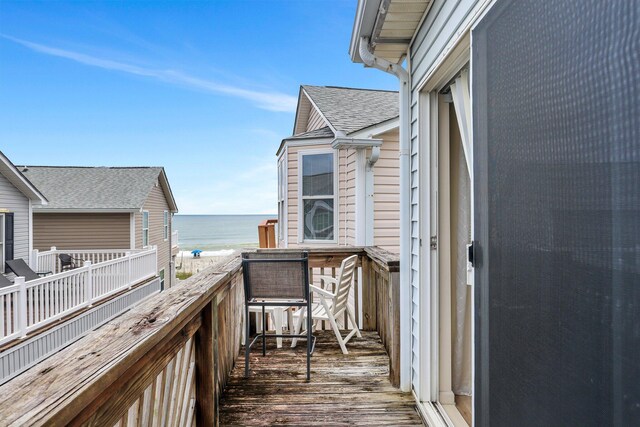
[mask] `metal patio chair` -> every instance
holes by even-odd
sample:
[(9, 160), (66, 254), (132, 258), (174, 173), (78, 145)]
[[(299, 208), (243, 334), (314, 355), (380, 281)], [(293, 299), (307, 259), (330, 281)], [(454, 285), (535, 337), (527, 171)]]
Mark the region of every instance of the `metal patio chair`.
[(83, 265), (84, 260), (79, 258), (75, 258), (68, 254), (62, 253), (58, 255), (60, 263), (61, 270), (59, 271), (64, 271), (70, 269), (74, 269), (79, 267)]
[[(266, 355), (266, 337), (285, 338), (307, 338), (307, 380), (310, 380), (310, 359), (315, 343), (315, 338), (312, 333), (311, 318), (308, 319), (308, 326), (305, 334), (292, 335), (284, 335), (280, 330), (273, 334), (266, 334), (265, 307), (299, 307), (310, 310), (311, 306), (310, 298), (308, 258), (308, 252), (259, 252), (255, 253), (242, 253), (242, 261), (245, 297), (245, 377), (249, 377), (249, 359), (251, 346), (261, 337), (263, 357)], [(251, 307), (262, 307), (262, 333), (256, 335), (250, 343), (250, 334), (249, 315)]]
[(6, 265), (16, 276), (20, 276), (24, 277), (26, 282), (33, 280), (35, 280), (43, 276), (49, 275), (53, 273), (51, 271), (43, 272), (36, 272), (31, 269), (23, 259), (15, 259), (13, 260), (7, 260)]

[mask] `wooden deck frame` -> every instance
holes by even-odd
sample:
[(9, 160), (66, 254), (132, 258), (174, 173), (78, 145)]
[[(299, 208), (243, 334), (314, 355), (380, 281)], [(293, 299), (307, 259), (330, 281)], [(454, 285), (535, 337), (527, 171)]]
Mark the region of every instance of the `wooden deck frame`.
[[(243, 289), (240, 257), (236, 255), (149, 299), (140, 305), (2, 386), (0, 392), (12, 398), (0, 401), (1, 425), (152, 425), (168, 421), (173, 425), (218, 426), (218, 402), (239, 355), (243, 321)], [(398, 281), (399, 262), (396, 256), (378, 248), (342, 247), (336, 248), (310, 249), (309, 267), (336, 270), (343, 258), (356, 253), (359, 258), (358, 265), (362, 267), (362, 294), (363, 330), (378, 332), (389, 356), (389, 379), (395, 388), (399, 384)]]

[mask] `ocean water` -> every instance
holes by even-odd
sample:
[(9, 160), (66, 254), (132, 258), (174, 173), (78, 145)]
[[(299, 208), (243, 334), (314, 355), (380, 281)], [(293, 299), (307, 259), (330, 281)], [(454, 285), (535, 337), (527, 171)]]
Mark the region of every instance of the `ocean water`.
[(213, 256), (228, 255), (233, 249), (258, 246), (258, 224), (266, 219), (275, 218), (277, 215), (175, 215), (173, 219), (173, 229), (178, 230), (179, 244), (181, 252), (186, 252), (185, 255), (190, 254), (191, 250), (198, 249), (204, 251), (202, 255), (207, 256)]

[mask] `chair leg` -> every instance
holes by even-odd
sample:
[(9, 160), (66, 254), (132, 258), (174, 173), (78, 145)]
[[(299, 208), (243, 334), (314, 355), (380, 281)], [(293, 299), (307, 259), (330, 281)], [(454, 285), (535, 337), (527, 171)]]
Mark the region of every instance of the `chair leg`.
[(308, 303), (307, 314), (307, 371), (306, 380), (310, 382), (310, 361), (312, 346), (312, 330), (311, 326), (312, 322), (312, 312), (310, 309), (310, 303)]
[[(273, 310), (273, 316), (276, 333), (277, 334), (282, 334), (283, 328), (283, 309), (279, 307), (275, 307)], [(281, 348), (282, 346), (282, 338), (277, 338), (276, 340), (277, 344), (277, 348)]]
[[(306, 308), (303, 308), (296, 322), (296, 324), (294, 330), (294, 334), (296, 335), (300, 334), (302, 326), (302, 324), (304, 320), (306, 312)], [(295, 348), (297, 344), (298, 338), (294, 337), (292, 340), (291, 348)]]
[(343, 353), (344, 354), (348, 354), (348, 352), (342, 338), (341, 333), (334, 317), (332, 313), (328, 310), (327, 309), (327, 314), (333, 330), (336, 336), (338, 342)]
[(250, 307), (246, 306), (245, 315), (245, 321), (246, 325), (245, 326), (245, 378), (249, 378), (249, 370), (250, 348), (249, 346), (250, 342), (250, 327), (249, 308)]
[(347, 306), (347, 313), (350, 321), (352, 325), (352, 330), (355, 329), (357, 335), (360, 339), (362, 336), (360, 330), (355, 320), (355, 318), (354, 314), (349, 306)]
[(267, 327), (266, 323), (265, 306), (262, 306), (262, 348), (263, 356), (266, 356), (266, 331)]

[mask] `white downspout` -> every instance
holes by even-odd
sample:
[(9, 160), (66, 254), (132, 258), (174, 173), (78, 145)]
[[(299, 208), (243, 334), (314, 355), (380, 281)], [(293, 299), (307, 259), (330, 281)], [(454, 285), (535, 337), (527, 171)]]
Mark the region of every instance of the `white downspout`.
[(395, 75), (399, 81), (399, 148), (400, 170), (400, 302), (400, 388), (404, 391), (410, 391), (411, 337), (411, 323), (410, 260), (410, 202), (410, 129), (409, 104), (410, 100), (409, 73), (401, 66), (377, 57), (369, 50), (369, 38), (361, 37), (359, 45), (359, 55), (366, 66), (379, 69), (385, 72)]

